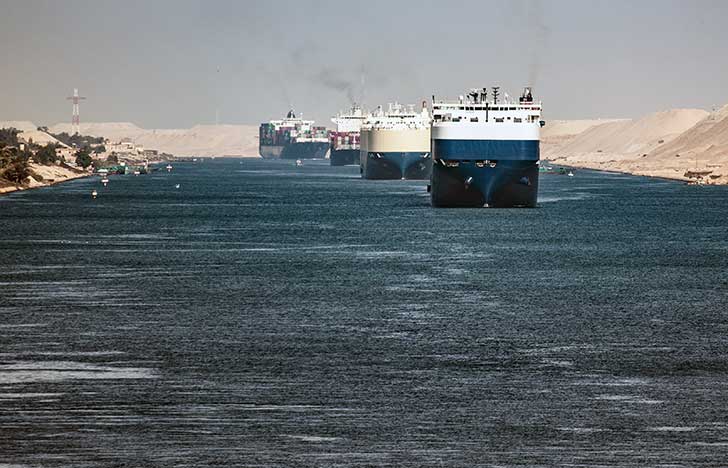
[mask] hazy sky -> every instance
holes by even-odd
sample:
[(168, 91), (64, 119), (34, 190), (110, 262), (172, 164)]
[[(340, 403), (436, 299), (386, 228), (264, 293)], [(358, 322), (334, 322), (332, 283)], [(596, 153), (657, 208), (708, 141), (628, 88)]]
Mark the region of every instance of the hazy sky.
[(247, 1), (144, 1), (0, 0), (0, 54), (2, 58), (0, 120), (32, 120), (38, 125), (70, 120), (71, 106), (65, 99), (76, 86), (87, 99), (81, 106), (81, 121), (130, 121), (147, 128), (182, 127), (215, 122), (217, 112), (221, 123), (255, 123), (282, 116), (290, 106), (326, 125), (330, 115), (363, 97), (367, 107), (396, 100), (414, 103), (431, 96), (456, 97), (467, 88), (500, 85), (515, 94), (528, 82), (544, 102), (546, 118), (630, 117), (674, 107), (710, 108), (728, 102), (728, 2), (724, 1), (444, 1)]

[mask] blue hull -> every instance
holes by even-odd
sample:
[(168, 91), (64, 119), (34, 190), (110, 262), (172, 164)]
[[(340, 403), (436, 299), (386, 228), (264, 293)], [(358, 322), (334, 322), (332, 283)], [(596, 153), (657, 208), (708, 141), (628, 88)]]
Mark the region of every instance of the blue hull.
[(366, 160), (362, 162), (362, 176), (366, 179), (386, 179), (390, 180), (395, 179), (404, 179), (423, 180), (429, 178), (432, 170), (432, 159), (430, 153), (422, 152), (394, 152), (378, 153), (370, 152), (366, 154)]
[(290, 143), (284, 146), (281, 153), (280, 159), (290, 159), (294, 160), (299, 159), (324, 159), (329, 148), (329, 142), (306, 142), (304, 143)]
[(330, 165), (334, 166), (359, 165), (360, 150), (356, 149), (336, 150), (332, 148), (330, 152)]
[(535, 207), (537, 203), (539, 145), (539, 141), (485, 141), (433, 140), (433, 154), (434, 160), (430, 188), (432, 205), (436, 207)]

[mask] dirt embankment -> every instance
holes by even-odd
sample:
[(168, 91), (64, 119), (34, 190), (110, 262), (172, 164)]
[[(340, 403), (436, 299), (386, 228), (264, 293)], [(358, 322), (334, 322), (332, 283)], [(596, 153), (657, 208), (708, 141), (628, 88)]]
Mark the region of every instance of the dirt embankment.
[(22, 184), (17, 184), (4, 179), (0, 178), (0, 194), (10, 193), (15, 191), (47, 186), (52, 185), (74, 179), (89, 176), (89, 172), (77, 169), (64, 165), (44, 165), (32, 163), (29, 167), (31, 171), (31, 176), (26, 179)]
[(676, 109), (651, 114), (638, 119), (617, 120), (600, 122), (590, 126), (586, 124), (594, 121), (562, 121), (550, 132), (545, 127), (542, 142), (542, 158), (564, 165), (683, 180), (698, 179), (706, 183), (728, 184), (728, 105), (717, 112), (711, 113), (698, 109)]

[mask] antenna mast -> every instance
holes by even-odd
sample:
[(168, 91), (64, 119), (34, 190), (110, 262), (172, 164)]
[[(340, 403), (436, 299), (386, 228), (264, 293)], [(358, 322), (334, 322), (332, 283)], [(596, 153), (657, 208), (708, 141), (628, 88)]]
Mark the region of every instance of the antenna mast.
[(72, 130), (73, 134), (80, 134), (80, 101), (86, 99), (86, 97), (79, 96), (78, 89), (74, 89), (73, 95), (66, 98), (67, 100), (71, 100), (73, 105), (72, 116)]

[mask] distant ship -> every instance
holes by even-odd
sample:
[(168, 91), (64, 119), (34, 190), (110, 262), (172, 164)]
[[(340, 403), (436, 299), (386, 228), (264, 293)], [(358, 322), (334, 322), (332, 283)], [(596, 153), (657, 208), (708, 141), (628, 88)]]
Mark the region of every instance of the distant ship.
[(339, 113), (330, 120), (336, 125), (336, 130), (329, 133), (331, 146), (330, 159), (331, 166), (335, 166), (354, 165), (359, 164), (360, 148), (360, 131), (362, 123), (367, 117), (360, 107), (354, 104), (348, 113)]
[(526, 88), (516, 103), (507, 97), (503, 102), (499, 102), (499, 87), (492, 89), (492, 97), (489, 101), (486, 88), (475, 89), (455, 102), (435, 102), (433, 95), (432, 151), (433, 155), (433, 168), (430, 188), (432, 205), (438, 207), (535, 207), (537, 202), (540, 148), (540, 128), (545, 124), (541, 119), (541, 102), (534, 102), (530, 88)]
[(259, 151), (262, 158), (267, 159), (321, 159), (325, 158), (329, 145), (328, 130), (324, 127), (315, 127), (313, 121), (298, 119), (292, 109), (283, 120), (272, 120), (266, 123), (261, 123), (259, 131)]
[(360, 169), (363, 177), (367, 179), (429, 179), (432, 164), (430, 149), (430, 128), (431, 122), (429, 113), (424, 104), (421, 112), (414, 112), (414, 106), (405, 107), (397, 103), (390, 104), (386, 112), (380, 107), (362, 123), (360, 149)]

